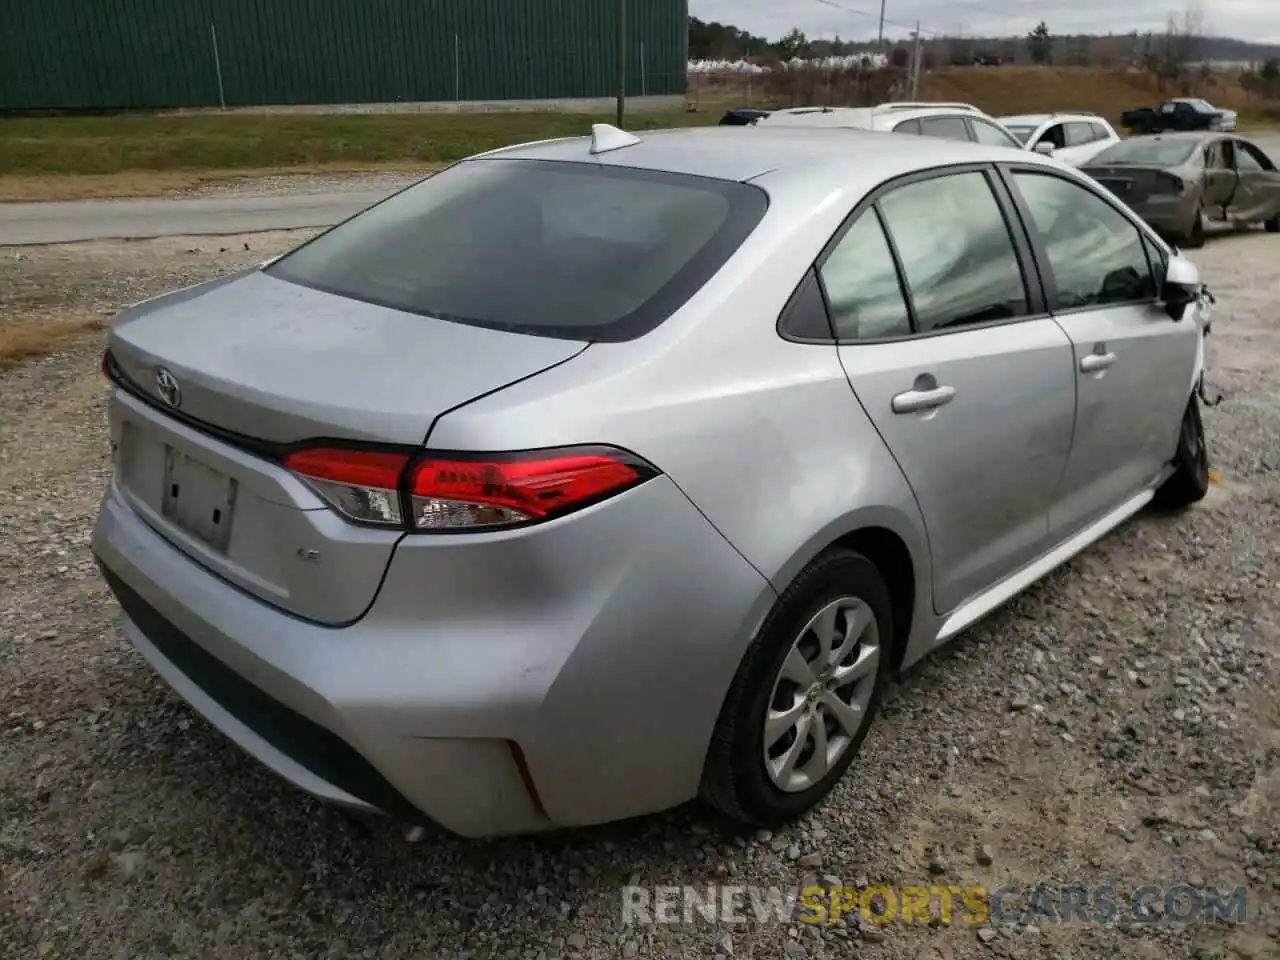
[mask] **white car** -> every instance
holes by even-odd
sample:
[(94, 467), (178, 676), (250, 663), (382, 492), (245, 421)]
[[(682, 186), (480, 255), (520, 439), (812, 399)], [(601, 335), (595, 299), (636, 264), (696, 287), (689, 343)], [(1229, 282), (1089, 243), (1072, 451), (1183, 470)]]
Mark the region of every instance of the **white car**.
[(804, 107), (779, 110), (755, 121), (752, 125), (774, 128), (783, 126), (849, 128), (920, 135), (986, 145), (1025, 149), (1024, 145), (995, 119), (973, 105), (962, 103), (935, 103), (910, 101), (885, 103), (874, 107)]
[(1022, 142), (1026, 148), (1045, 155), (1050, 155), (1072, 166), (1079, 166), (1087, 162), (1104, 149), (1119, 141), (1120, 137), (1105, 118), (1087, 111), (1066, 113), (1034, 114), (999, 117), (999, 122)]

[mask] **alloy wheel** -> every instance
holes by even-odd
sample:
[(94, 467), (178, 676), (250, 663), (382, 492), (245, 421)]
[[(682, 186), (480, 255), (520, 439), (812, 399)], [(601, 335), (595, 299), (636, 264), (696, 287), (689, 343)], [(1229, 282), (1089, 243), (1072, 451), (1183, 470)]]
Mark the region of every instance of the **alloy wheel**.
[(794, 641), (774, 683), (763, 731), (764, 761), (769, 778), (778, 789), (791, 793), (803, 791), (820, 782), (844, 754), (867, 719), (868, 708), (875, 686), (881, 652), (878, 625), (871, 607), (856, 597), (844, 597), (825, 605), (809, 622)]

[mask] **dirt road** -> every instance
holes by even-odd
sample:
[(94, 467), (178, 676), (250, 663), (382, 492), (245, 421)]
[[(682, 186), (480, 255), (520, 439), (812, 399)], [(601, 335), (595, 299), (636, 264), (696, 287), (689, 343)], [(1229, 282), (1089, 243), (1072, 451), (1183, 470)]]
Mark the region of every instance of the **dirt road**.
[[(853, 771), (831, 801), (803, 825), (776, 835), (740, 835), (697, 809), (561, 836), (473, 843), (433, 835), (408, 844), (394, 823), (352, 817), (311, 801), (267, 774), (185, 707), (120, 637), (113, 605), (86, 550), (99, 494), (108, 476), (103, 384), (96, 372), (101, 334), (71, 341), (63, 353), (0, 375), (0, 958), (355, 958), (754, 957), (970, 958), (1275, 957), (1280, 946), (1280, 480), (1280, 237), (1255, 234), (1219, 238), (1194, 255), (1221, 300), (1211, 344), (1212, 383), (1227, 399), (1205, 416), (1219, 479), (1206, 502), (1180, 518), (1141, 516), (931, 659), (897, 686)], [(1247, 891), (1245, 924), (1060, 924), (1047, 917), (937, 927), (853, 920), (825, 927), (758, 917), (744, 924), (622, 925), (624, 884), (803, 886), (809, 883), (1117, 887), (1188, 885)], [(0, 315), (92, 313), (262, 259), (297, 243), (299, 234), (273, 234), (212, 240), (178, 239), (0, 250)]]

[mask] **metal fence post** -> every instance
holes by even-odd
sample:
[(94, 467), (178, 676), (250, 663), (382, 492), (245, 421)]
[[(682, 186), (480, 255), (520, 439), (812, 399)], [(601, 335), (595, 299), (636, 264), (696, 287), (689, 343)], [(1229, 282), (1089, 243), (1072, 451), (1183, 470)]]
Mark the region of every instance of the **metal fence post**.
[(639, 45), (641, 97), (647, 96), (647, 75), (646, 66), (645, 45), (642, 40)]
[(215, 25), (211, 23), (210, 28), (213, 55), (217, 79), (220, 109), (225, 110), (226, 106), (222, 71), (220, 62), (220, 58)]
[(455, 108), (460, 111), (461, 98), (460, 81), (461, 83), (460, 56), (460, 38), (458, 34), (455, 34), (454, 53), (455, 93)]

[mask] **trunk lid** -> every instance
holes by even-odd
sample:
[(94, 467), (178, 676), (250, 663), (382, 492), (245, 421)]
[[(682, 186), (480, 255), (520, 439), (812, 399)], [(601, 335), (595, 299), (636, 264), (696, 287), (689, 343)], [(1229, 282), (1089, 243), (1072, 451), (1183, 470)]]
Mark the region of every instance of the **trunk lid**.
[(437, 414), (562, 362), (585, 349), (585, 342), (515, 334), (436, 319), (324, 293), (255, 270), (143, 303), (121, 315), (113, 327), (107, 343), (125, 376), (154, 398), (159, 368), (169, 371), (180, 387), (180, 413), (208, 425), (261, 441), (284, 444), (320, 437), (419, 445)]
[(1164, 167), (1120, 164), (1109, 166), (1085, 164), (1081, 170), (1128, 204), (1141, 203), (1154, 194), (1171, 192), (1175, 180), (1182, 179)]
[[(333, 512), (304, 482), (278, 464), (273, 447), (321, 437), (420, 445), (437, 415), (564, 361), (585, 350), (587, 344), (470, 327), (333, 296), (252, 271), (147, 301), (121, 315), (107, 340), (116, 369), (134, 391), (117, 390), (110, 407), (117, 491), (142, 519), (191, 560), (260, 599), (300, 617), (333, 626), (358, 620), (372, 603), (401, 531), (352, 525)], [(181, 393), (176, 408), (165, 404), (157, 371), (167, 370)]]

